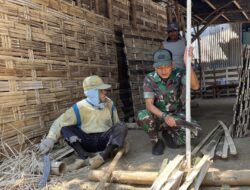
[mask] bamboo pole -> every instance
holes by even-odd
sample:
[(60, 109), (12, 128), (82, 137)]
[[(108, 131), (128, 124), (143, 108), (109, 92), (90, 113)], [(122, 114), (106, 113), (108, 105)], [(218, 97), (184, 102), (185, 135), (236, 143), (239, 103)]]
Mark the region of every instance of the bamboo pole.
[[(221, 170), (214, 168), (210, 168), (207, 173), (203, 181), (202, 182), (202, 186), (220, 186), (224, 184), (238, 186), (245, 186), (250, 185), (250, 170)], [(158, 176), (158, 172), (146, 171), (130, 171), (118, 170), (112, 172), (112, 182), (115, 182), (124, 184), (145, 185), (152, 185), (154, 181), (157, 177)], [(89, 174), (88, 179), (94, 181), (99, 181), (103, 177), (105, 172), (101, 170), (92, 170)]]
[(104, 177), (103, 175), (102, 179), (96, 188), (96, 190), (102, 190), (105, 184), (110, 177), (112, 173), (112, 172), (120, 159), (122, 156), (124, 152), (124, 148), (120, 149), (122, 150), (119, 150), (114, 158), (105, 172)]
[[(190, 101), (191, 103), (190, 94), (190, 83), (191, 65), (191, 60), (188, 52), (187, 54), (186, 73), (186, 120), (190, 122), (191, 120), (191, 116)], [(187, 50), (189, 53), (189, 50), (191, 46), (191, 0), (187, 0), (187, 39)], [(187, 167), (190, 168), (191, 168), (191, 147), (190, 134), (190, 130), (186, 128), (186, 153)]]

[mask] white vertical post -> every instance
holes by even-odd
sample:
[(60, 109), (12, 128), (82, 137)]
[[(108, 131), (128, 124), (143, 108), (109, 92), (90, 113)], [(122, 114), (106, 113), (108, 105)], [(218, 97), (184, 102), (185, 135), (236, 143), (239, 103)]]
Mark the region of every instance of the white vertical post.
[[(186, 111), (186, 121), (190, 121), (191, 120), (191, 116), (190, 101), (191, 103), (190, 94), (191, 90), (190, 89), (190, 83), (191, 65), (191, 60), (189, 54), (190, 53), (187, 53), (186, 72)], [(187, 49), (188, 51), (191, 46), (191, 0), (187, 0), (187, 27), (186, 25), (187, 31), (187, 37), (186, 35), (187, 43)], [(190, 134), (190, 130), (186, 128), (186, 155), (187, 167), (190, 168), (191, 168), (191, 145)]]

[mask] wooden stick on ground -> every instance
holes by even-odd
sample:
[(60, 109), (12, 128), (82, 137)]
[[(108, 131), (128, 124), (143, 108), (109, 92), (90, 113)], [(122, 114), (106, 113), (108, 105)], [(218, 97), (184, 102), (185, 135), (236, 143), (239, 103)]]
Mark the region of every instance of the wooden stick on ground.
[(221, 138), (222, 134), (223, 136), (224, 131), (222, 129), (220, 130), (216, 133), (208, 144), (202, 148), (201, 152), (205, 155), (209, 155), (211, 160), (214, 156), (216, 147), (218, 143)]
[(124, 152), (124, 148), (122, 148), (122, 149), (118, 151), (116, 155), (110, 164), (105, 172), (105, 173), (102, 179), (97, 186), (95, 190), (103, 190), (105, 184), (110, 177), (113, 171), (119, 160), (122, 156)]
[(198, 174), (200, 171), (200, 170), (207, 161), (208, 160), (211, 158), (207, 155), (204, 155), (203, 157), (198, 164), (193, 167), (195, 168), (192, 168), (190, 173), (187, 176), (184, 183), (182, 185), (179, 189), (180, 190), (185, 190), (190, 186), (194, 179)]
[(216, 152), (215, 150), (216, 153), (215, 153), (218, 157), (222, 157), (222, 153), (224, 142), (224, 138), (226, 137), (222, 136), (222, 138), (221, 138), (219, 143), (218, 144), (216, 148)]
[(219, 122), (223, 129), (225, 133), (225, 137), (227, 141), (229, 146), (230, 152), (232, 155), (236, 155), (237, 153), (237, 151), (233, 140), (231, 136), (230, 135), (229, 129), (227, 127), (223, 122), (219, 120)]
[(192, 150), (192, 155), (195, 155), (207, 141), (210, 137), (211, 136), (215, 133), (215, 131), (221, 126), (218, 124), (204, 139)]
[(224, 141), (222, 153), (222, 158), (224, 159), (228, 158), (228, 151), (229, 145), (227, 139), (226, 141), (226, 137), (225, 136)]
[[(221, 170), (214, 168), (209, 168), (209, 169), (203, 181), (202, 180), (202, 185), (217, 186), (224, 184), (226, 184), (234, 186), (249, 186), (250, 184), (250, 170)], [(112, 182), (115, 182), (124, 184), (145, 185), (152, 185), (152, 184), (157, 177), (158, 175), (158, 171), (131, 171), (117, 170), (112, 172)], [(98, 181), (105, 175), (105, 171), (99, 170), (94, 170), (89, 173), (88, 179), (92, 181)]]
[(184, 171), (177, 170), (168, 180), (168, 181), (164, 187), (163, 186), (162, 190), (171, 190), (178, 189), (181, 183), (184, 173)]
[(170, 161), (168, 165), (165, 168), (160, 174), (154, 182), (150, 189), (153, 190), (160, 190), (161, 188), (167, 180), (173, 171), (176, 170), (176, 169), (181, 163), (184, 159), (184, 156), (182, 155), (178, 155), (173, 159), (175, 160)]
[(211, 162), (207, 160), (202, 167), (195, 183), (194, 190), (199, 190), (200, 186), (201, 185), (203, 180), (204, 180), (204, 178), (206, 175), (209, 168), (211, 164)]

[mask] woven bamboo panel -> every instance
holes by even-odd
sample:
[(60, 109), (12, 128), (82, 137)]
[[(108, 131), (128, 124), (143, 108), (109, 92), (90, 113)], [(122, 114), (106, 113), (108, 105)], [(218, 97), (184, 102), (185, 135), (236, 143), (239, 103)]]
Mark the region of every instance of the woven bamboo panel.
[(124, 30), (124, 34), (123, 36), (125, 45), (125, 49), (128, 67), (130, 84), (132, 93), (133, 104), (135, 116), (136, 116), (139, 110), (145, 109), (143, 94), (143, 82), (145, 75), (153, 70), (153, 52), (159, 49), (161, 43), (165, 36), (160, 33), (153, 32), (149, 31), (144, 31), (136, 30), (138, 31), (130, 30)]
[(113, 0), (113, 6), (112, 4), (113, 9), (112, 10), (114, 23), (115, 27), (120, 28), (126, 28), (130, 27), (130, 1), (128, 0)]
[(166, 12), (166, 8), (156, 3), (155, 3), (151, 0), (137, 0), (136, 3), (136, 12), (137, 24), (138, 28), (142, 29), (143, 30), (149, 30), (153, 31), (164, 32), (166, 28), (167, 19)]
[(116, 51), (114, 40), (114, 31), (112, 21), (87, 10), (78, 7), (66, 2), (57, 0), (6, 0), (0, 2), (0, 125), (0, 147), (3, 142), (12, 146), (21, 145), (28, 139), (40, 138), (47, 131), (54, 119), (74, 103), (83, 98), (82, 81), (85, 77), (94, 74), (101, 76), (105, 82), (112, 84), (112, 98), (119, 103), (119, 90)]

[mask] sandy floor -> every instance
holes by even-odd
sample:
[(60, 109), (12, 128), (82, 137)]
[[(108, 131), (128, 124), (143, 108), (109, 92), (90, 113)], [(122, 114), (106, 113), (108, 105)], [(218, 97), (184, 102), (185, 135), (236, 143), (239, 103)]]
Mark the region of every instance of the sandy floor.
[[(151, 151), (152, 146), (148, 139), (147, 135), (141, 130), (130, 130), (128, 135), (131, 147), (129, 154), (125, 155), (119, 162), (116, 169), (132, 170), (149, 171), (158, 171), (164, 158), (172, 159), (178, 154), (185, 154), (185, 148), (175, 149), (165, 148), (164, 155), (160, 156), (152, 156)], [(192, 146), (195, 146), (212, 128), (216, 126), (217, 120), (221, 120), (229, 124), (232, 122), (233, 114), (233, 106), (235, 99), (233, 98), (225, 98), (223, 99), (211, 99), (195, 100), (196, 103), (200, 103), (198, 107), (192, 108), (192, 117), (198, 121), (201, 125), (203, 130), (199, 138), (192, 142)], [(225, 170), (226, 169), (250, 169), (250, 164), (249, 160), (250, 156), (250, 151), (248, 147), (250, 138), (246, 136), (246, 138), (235, 139), (235, 142), (238, 153), (236, 157), (230, 156), (230, 158), (226, 160), (222, 160), (217, 158), (214, 159), (213, 167)], [(54, 189), (91, 189), (91, 186), (88, 186), (87, 180), (88, 168), (84, 168), (73, 173), (67, 174), (64, 179), (63, 178), (64, 183), (53, 188)], [(234, 188), (237, 189), (250, 189), (250, 187), (246, 187), (244, 188)], [(108, 166), (108, 163), (101, 168), (104, 169)], [(112, 188), (110, 187), (106, 189), (117, 189), (117, 187)], [(123, 189), (130, 189), (129, 186), (125, 188)]]

